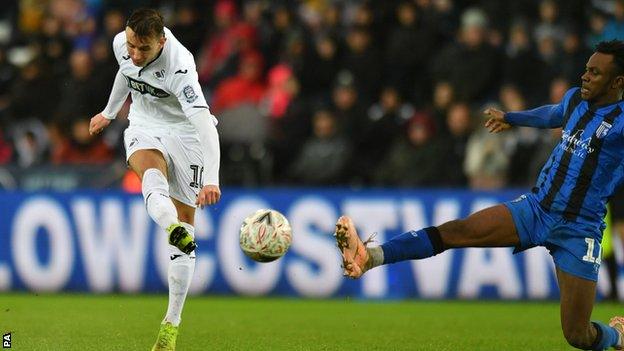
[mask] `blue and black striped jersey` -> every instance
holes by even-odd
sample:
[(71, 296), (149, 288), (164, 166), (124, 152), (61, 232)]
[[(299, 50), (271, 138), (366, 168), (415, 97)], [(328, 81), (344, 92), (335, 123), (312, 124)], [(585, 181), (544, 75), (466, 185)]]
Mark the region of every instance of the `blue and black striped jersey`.
[(567, 91), (560, 104), (542, 106), (533, 110), (505, 113), (505, 119), (509, 124), (547, 128), (562, 127), (562, 135), (560, 143), (556, 146), (540, 173), (533, 191), (543, 207), (552, 213), (560, 215), (568, 220), (604, 226), (603, 219), (606, 213), (606, 204), (616, 188), (620, 185), (624, 177), (624, 118), (621, 116), (624, 110), (624, 101), (606, 105), (595, 105), (581, 99), (579, 87)]

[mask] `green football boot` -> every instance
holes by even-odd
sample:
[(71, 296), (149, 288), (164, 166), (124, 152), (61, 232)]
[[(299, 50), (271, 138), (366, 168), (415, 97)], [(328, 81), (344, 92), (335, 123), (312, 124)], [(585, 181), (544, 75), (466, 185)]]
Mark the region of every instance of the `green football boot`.
[(169, 236), (168, 243), (175, 246), (179, 249), (186, 254), (189, 254), (196, 249), (197, 246), (192, 237), (188, 232), (185, 227), (180, 224), (173, 224), (166, 229)]
[(175, 351), (175, 348), (178, 331), (178, 327), (173, 326), (170, 322), (166, 322), (161, 324), (156, 343), (155, 343), (151, 351)]

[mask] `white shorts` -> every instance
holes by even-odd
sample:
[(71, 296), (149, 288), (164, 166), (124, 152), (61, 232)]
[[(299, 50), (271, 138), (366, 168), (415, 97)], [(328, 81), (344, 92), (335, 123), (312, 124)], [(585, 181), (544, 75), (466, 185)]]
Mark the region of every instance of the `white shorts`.
[(128, 127), (124, 133), (124, 143), (126, 151), (126, 162), (133, 153), (139, 150), (154, 149), (161, 152), (167, 164), (167, 174), (170, 196), (175, 199), (189, 206), (196, 207), (195, 202), (203, 183), (203, 159), (199, 139), (195, 134), (185, 134), (175, 131), (152, 130), (135, 127)]

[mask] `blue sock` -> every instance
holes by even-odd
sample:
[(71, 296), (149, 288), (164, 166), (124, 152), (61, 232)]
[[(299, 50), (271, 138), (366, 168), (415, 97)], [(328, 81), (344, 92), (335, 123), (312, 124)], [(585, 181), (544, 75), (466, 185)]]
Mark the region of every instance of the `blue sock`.
[(590, 349), (597, 351), (602, 351), (608, 349), (613, 346), (616, 346), (619, 340), (619, 334), (615, 328), (611, 327), (599, 322), (592, 322), (597, 331), (597, 335), (596, 340)]
[(383, 258), (384, 264), (388, 264), (406, 260), (421, 259), (433, 256), (444, 251), (443, 245), (439, 231), (436, 227), (430, 227), (417, 231), (410, 231), (397, 236), (382, 245), (381, 246), (384, 255)]

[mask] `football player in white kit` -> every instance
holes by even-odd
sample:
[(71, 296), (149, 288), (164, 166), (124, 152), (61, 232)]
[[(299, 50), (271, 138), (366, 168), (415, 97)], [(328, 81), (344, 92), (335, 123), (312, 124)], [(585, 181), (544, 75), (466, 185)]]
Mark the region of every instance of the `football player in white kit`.
[(162, 17), (157, 11), (150, 9), (138, 9), (131, 14), (124, 32), (117, 34), (113, 41), (113, 48), (119, 67), (108, 103), (104, 110), (90, 120), (90, 133), (99, 133), (115, 118), (130, 93), (132, 98), (129, 116), (129, 127), (125, 130), (124, 137), (128, 166), (142, 178), (142, 191), (148, 213), (153, 220), (168, 233), (170, 252), (170, 263), (168, 272), (169, 298), (167, 313), (162, 322), (154, 350), (174, 350), (183, 306), (195, 267), (194, 216), (196, 206), (214, 205), (221, 197), (218, 175), (220, 158), (219, 143), (215, 117), (211, 114), (200, 87), (193, 56), (173, 35), (170, 30), (164, 27)]

